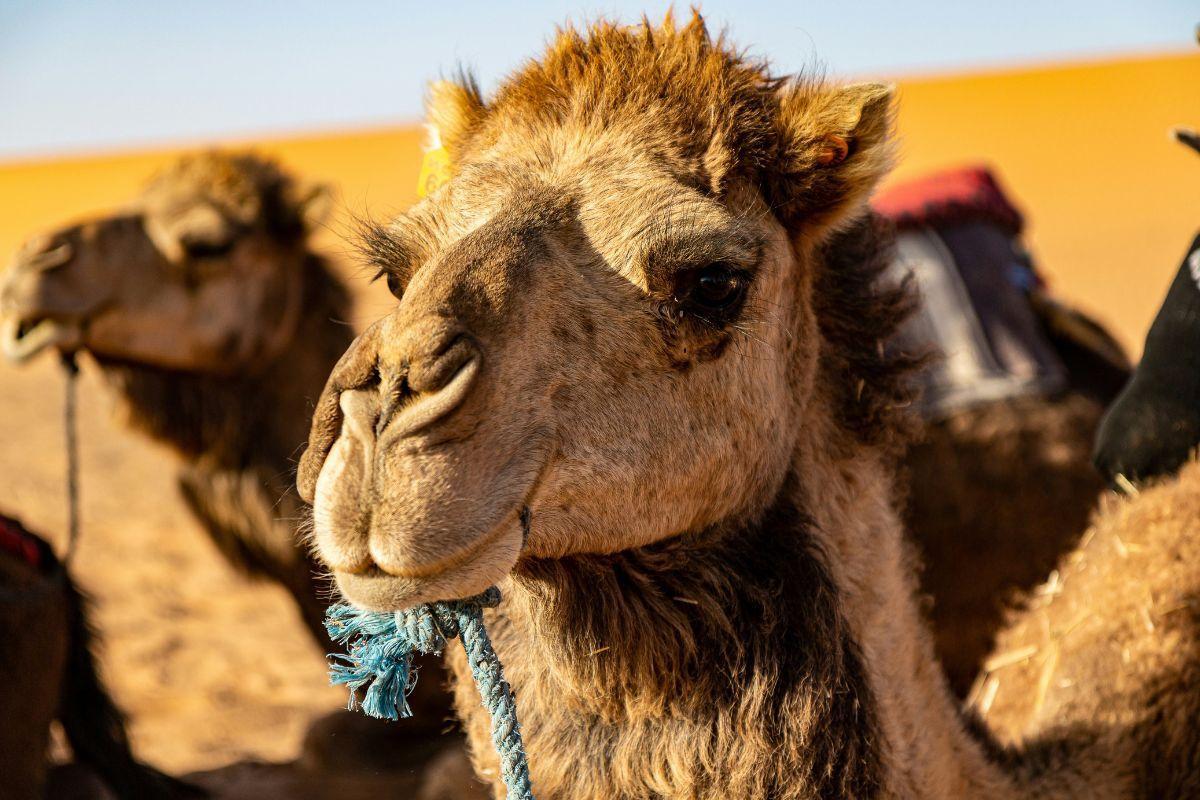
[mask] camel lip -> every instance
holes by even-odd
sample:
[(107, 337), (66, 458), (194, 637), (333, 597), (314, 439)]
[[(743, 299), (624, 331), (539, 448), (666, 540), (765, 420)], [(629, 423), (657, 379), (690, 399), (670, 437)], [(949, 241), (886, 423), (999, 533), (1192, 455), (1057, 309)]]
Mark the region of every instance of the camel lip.
[(82, 327), (79, 323), (45, 317), (11, 317), (0, 323), (0, 349), (8, 360), (18, 364), (26, 362), (47, 348), (73, 349), (79, 346), (82, 338)]
[(492, 529), (473, 539), (463, 547), (441, 555), (436, 559), (406, 568), (398, 569), (385, 569), (373, 558), (360, 570), (351, 570), (360, 574), (371, 574), (376, 573), (394, 578), (411, 579), (426, 579), (453, 569), (478, 558), (485, 549), (489, 547), (502, 537), (509, 523), (513, 518), (513, 514), (508, 514)]
[(520, 526), (503, 524), (454, 555), (452, 564), (439, 568), (423, 568), (398, 574), (385, 571), (373, 563), (361, 570), (349, 571), (333, 570), (333, 576), (343, 597), (357, 607), (378, 611), (394, 611), (422, 603), (464, 598), (477, 595), (504, 578), (514, 567), (520, 554), (523, 537)]

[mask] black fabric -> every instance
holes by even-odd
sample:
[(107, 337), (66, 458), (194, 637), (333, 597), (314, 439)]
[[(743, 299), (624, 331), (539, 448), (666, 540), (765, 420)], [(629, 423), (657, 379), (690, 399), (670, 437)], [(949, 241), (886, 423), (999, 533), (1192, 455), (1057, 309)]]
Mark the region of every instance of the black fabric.
[(1145, 480), (1174, 472), (1200, 442), (1200, 270), (1200, 238), (1199, 234), (1191, 246), (1148, 333), (1142, 359), (1129, 382), (1108, 411), (1098, 432), (1094, 455), (1095, 464), (1111, 483), (1119, 474), (1130, 480)]

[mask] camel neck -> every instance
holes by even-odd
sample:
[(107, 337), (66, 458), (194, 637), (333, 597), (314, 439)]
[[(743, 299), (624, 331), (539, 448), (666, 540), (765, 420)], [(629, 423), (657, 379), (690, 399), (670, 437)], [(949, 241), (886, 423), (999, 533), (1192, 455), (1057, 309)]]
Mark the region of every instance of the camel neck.
[[(753, 523), (608, 556), (528, 559), (519, 565), (492, 627), (497, 648), (517, 695), (536, 786), (546, 795), (561, 798), (658, 796), (799, 798), (881, 796), (933, 798), (1055, 796), (1013, 776), (1022, 772), (1019, 756), (1003, 752), (963, 718), (945, 683), (916, 601), (915, 565), (890, 501), (886, 467), (869, 458), (854, 462), (809, 463), (793, 475), (771, 508)], [(486, 736), (485, 724), (470, 710), (469, 694), (459, 694), (473, 736)], [(581, 761), (581, 754), (596, 754), (597, 763)], [(805, 484), (798, 476), (824, 478)]]
[(962, 712), (935, 657), (932, 637), (920, 607), (917, 557), (899, 519), (894, 502), (894, 463), (871, 448), (850, 447), (841, 452), (818, 444), (820, 429), (814, 425), (808, 432), (812, 441), (798, 446), (793, 469), (806, 480), (796, 483), (795, 505), (808, 510), (817, 547), (825, 554), (848, 635), (864, 655), (866, 682), (875, 701), (877, 723), (883, 741), (881, 770), (886, 796), (993, 800), (1109, 797), (1121, 790), (1088, 737), (1065, 731), (1051, 732), (1019, 748), (1000, 747), (983, 724)]
[(809, 510), (815, 539), (826, 557), (847, 633), (865, 655), (867, 682), (876, 701), (878, 725), (884, 742), (882, 772), (889, 792), (900, 797), (949, 798), (998, 798), (1014, 796), (1010, 780), (981, 728), (972, 729), (961, 713), (942, 672), (918, 601), (917, 560), (893, 505), (892, 463), (866, 447), (842, 457), (830, 456), (828, 448), (800, 446), (795, 469), (807, 479), (796, 486), (796, 504)]
[[(496, 645), (517, 695), (538, 791), (552, 797), (616, 797), (659, 796), (808, 798), (877, 796), (885, 786), (886, 743), (878, 701), (863, 656), (840, 606), (839, 591), (811, 523), (789, 490), (759, 519), (735, 529), (715, 530), (620, 554), (525, 561), (519, 566), (492, 630)], [(602, 753), (604, 762), (591, 771), (577, 764), (579, 753)]]

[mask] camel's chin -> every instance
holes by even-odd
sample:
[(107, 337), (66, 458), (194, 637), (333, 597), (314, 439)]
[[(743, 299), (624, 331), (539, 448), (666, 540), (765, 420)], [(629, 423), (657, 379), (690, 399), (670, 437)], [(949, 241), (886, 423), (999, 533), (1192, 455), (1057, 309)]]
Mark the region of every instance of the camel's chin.
[(451, 567), (431, 573), (418, 575), (393, 575), (373, 566), (365, 570), (353, 572), (334, 571), (333, 576), (344, 599), (357, 607), (378, 611), (395, 611), (423, 603), (444, 600), (463, 599), (477, 595), (502, 580), (511, 572), (520, 554), (522, 539), (520, 529), (511, 529), (494, 542)]
[(82, 328), (78, 323), (47, 319), (25, 321), (18, 318), (6, 319), (0, 329), (0, 348), (7, 359), (15, 363), (24, 363), (48, 348), (57, 347), (62, 351), (78, 349), (82, 344)]

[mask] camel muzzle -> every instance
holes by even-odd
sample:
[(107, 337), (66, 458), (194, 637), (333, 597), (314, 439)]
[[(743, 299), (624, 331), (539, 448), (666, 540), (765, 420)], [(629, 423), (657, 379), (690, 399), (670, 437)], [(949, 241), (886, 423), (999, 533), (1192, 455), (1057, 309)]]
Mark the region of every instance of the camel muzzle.
[(548, 386), (558, 353), (531, 348), (530, 326), (547, 319), (530, 313), (535, 298), (548, 301), (539, 280), (560, 288), (572, 284), (547, 255), (542, 233), (552, 215), (514, 212), (492, 218), (415, 273), (405, 286), (396, 308), (357, 338), (336, 366), (315, 409), (308, 448), (298, 470), (300, 496), (313, 504), (316, 549), (349, 600), (366, 608), (402, 608), (414, 603), (472, 597), (505, 577), (518, 560), (525, 535), (519, 516), (552, 459), (555, 424)]
[(457, 321), (434, 315), (406, 319), (398, 312), (374, 325), (355, 341), (334, 370), (315, 411), (309, 447), (301, 462), (298, 479), (301, 495), (314, 506), (314, 536), (319, 556), (330, 567), (344, 595), (355, 604), (369, 608), (397, 608), (416, 602), (471, 596), (487, 588), (508, 573), (519, 554), (523, 536), (519, 513), (545, 461), (547, 449), (514, 439), (523, 426), (490, 424), (496, 416), (489, 407), (495, 391), (482, 345)]
[(28, 361), (47, 348), (55, 346), (65, 350), (77, 348), (82, 335), (80, 320), (76, 318), (80, 311), (79, 302), (71, 302), (54, 291), (54, 283), (60, 280), (61, 270), (73, 260), (75, 249), (68, 235), (47, 235), (31, 240), (21, 250), (0, 283), (0, 348), (6, 358), (15, 363)]

